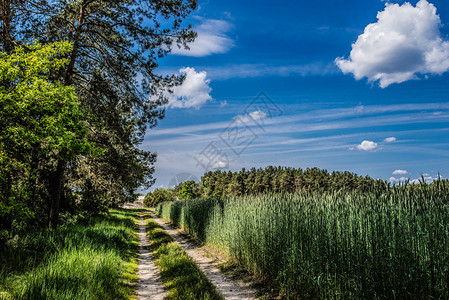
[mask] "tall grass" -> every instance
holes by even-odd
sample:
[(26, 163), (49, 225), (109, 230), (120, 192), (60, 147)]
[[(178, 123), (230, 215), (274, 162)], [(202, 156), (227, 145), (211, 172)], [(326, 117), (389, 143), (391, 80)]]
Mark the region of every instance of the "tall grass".
[(409, 188), (400, 187), (388, 191), (363, 194), (348, 192), (317, 194), (273, 194), (232, 198), (221, 201), (209, 199), (164, 203), (157, 208), (156, 212), (166, 218), (170, 218), (189, 232), (225, 252), (236, 262), (272, 284), (285, 298), (376, 298), (383, 299), (406, 298), (449, 298), (449, 190), (447, 186), (435, 184)]
[(136, 235), (137, 228), (134, 214), (129, 212), (115, 210), (109, 215), (104, 215), (93, 218), (80, 218), (69, 225), (61, 226), (56, 230), (40, 230), (9, 242), (5, 248), (0, 250), (0, 298), (23, 299), (129, 299), (132, 295), (132, 287), (128, 284), (136, 279), (136, 258), (138, 241)]

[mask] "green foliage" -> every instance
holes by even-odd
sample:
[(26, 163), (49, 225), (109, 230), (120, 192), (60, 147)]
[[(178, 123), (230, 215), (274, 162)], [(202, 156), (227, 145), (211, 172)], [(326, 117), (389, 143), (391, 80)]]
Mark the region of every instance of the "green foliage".
[(68, 60), (62, 57), (71, 51), (73, 46), (68, 42), (58, 42), (42, 46), (38, 43), (16, 48), (13, 54), (0, 53), (0, 80), (8, 83), (8, 88), (0, 85), (0, 92), (2, 129), (1, 136), (3, 144), (2, 155), (9, 155), (14, 160), (18, 155), (17, 151), (30, 151), (37, 146), (40, 152), (46, 156), (56, 152), (61, 159), (70, 160), (80, 154), (89, 154), (92, 145), (87, 142), (87, 129), (82, 123), (84, 118), (78, 106), (76, 94), (73, 87), (62, 85), (56, 82), (50, 82), (46, 76), (51, 72), (57, 71), (66, 65)]
[(178, 197), (180, 200), (193, 199), (198, 197), (199, 195), (198, 188), (198, 184), (197, 184), (193, 181), (187, 181), (183, 182), (177, 193)]
[(174, 201), (175, 197), (173, 191), (169, 189), (156, 189), (155, 191), (147, 193), (147, 194), (144, 199), (144, 206), (149, 207), (154, 207), (160, 203), (167, 201)]
[(135, 281), (137, 247), (138, 243), (136, 233), (137, 228), (135, 214), (122, 211), (111, 211), (111, 215), (104, 215), (93, 218), (83, 218), (79, 217), (71, 221), (69, 225), (63, 225), (54, 230), (45, 229), (36, 231), (8, 242), (6, 246), (0, 249), (0, 297), (19, 299), (130, 299), (133, 290), (126, 282)]
[(222, 207), (224, 203), (222, 199), (210, 198), (208, 199), (192, 199), (188, 201), (165, 202), (158, 205), (155, 211), (157, 214), (177, 225), (181, 226), (187, 233), (201, 240), (206, 240), (206, 228), (215, 206)]
[[(57, 225), (59, 212), (95, 214), (133, 199), (135, 190), (142, 186), (149, 187), (154, 183), (153, 173), (156, 154), (140, 149), (146, 130), (155, 126), (164, 115), (165, 92), (182, 82), (183, 77), (174, 75), (161, 76), (156, 74), (157, 60), (168, 54), (172, 46), (185, 46), (196, 37), (190, 26), (182, 24), (183, 20), (196, 6), (196, 0), (165, 1), (135, 0), (128, 1), (100, 0), (39, 1), (35, 2), (4, 0), (2, 4), (0, 47), (5, 53), (0, 53), (0, 92), (2, 96), (0, 106), (0, 244), (13, 235), (34, 226)], [(32, 45), (23, 45), (23, 41), (38, 40)], [(93, 145), (104, 150), (97, 156), (99, 151), (92, 149)]]
[[(147, 129), (156, 126), (157, 122), (164, 117), (164, 105), (167, 101), (164, 91), (172, 88), (182, 82), (182, 77), (174, 75), (163, 76), (154, 71), (158, 66), (158, 60), (167, 54), (172, 47), (183, 46), (194, 40), (195, 34), (188, 25), (183, 25), (183, 20), (196, 6), (196, 0), (164, 1), (140, 0), (83, 0), (79, 1), (73, 0), (40, 1), (36, 2), (4, 0), (12, 3), (12, 29), (11, 36), (20, 40), (38, 39), (42, 44), (57, 40), (66, 40), (72, 43), (74, 49), (66, 56), (69, 61), (67, 66), (52, 74), (52, 79), (68, 86), (73, 86), (77, 94), (82, 111), (88, 119), (89, 131), (88, 140), (107, 151), (102, 156), (87, 155), (75, 157), (67, 166), (65, 173), (55, 177), (50, 167), (48, 173), (51, 181), (63, 179), (65, 187), (61, 203), (61, 210), (69, 210), (82, 199), (83, 203), (81, 209), (96, 212), (120, 205), (132, 198), (135, 190), (142, 186), (149, 187), (154, 183), (153, 173), (156, 155), (140, 148)], [(5, 47), (6, 41), (0, 41)]]
[(310, 298), (376, 299), (410, 298), (437, 298), (444, 299), (449, 297), (449, 287), (447, 265), (449, 254), (449, 181), (440, 181), (430, 185), (424, 184), (398, 187), (369, 192), (346, 191), (318, 193), (268, 194), (253, 196), (234, 197), (221, 201), (215, 199), (193, 200), (164, 203), (157, 207), (156, 212), (167, 218), (210, 245), (228, 254), (236, 263), (269, 282), (272, 287), (278, 289), (281, 295), (289, 299)]
[(381, 180), (375, 180), (367, 176), (363, 177), (349, 172), (336, 172), (328, 173), (327, 170), (321, 170), (317, 168), (309, 168), (305, 170), (290, 168), (270, 166), (264, 169), (257, 169), (253, 168), (249, 170), (242, 169), (240, 172), (222, 171), (218, 170), (213, 172), (209, 171), (202, 177), (199, 186), (200, 194), (206, 197), (224, 197), (244, 195), (255, 195), (263, 193), (277, 192), (282, 193), (291, 193), (303, 191), (310, 191), (308, 192), (321, 191), (355, 190), (364, 191), (377, 190), (389, 187), (387, 183)]
[(36, 182), (43, 165), (56, 160), (71, 160), (76, 156), (100, 152), (87, 139), (87, 128), (84, 123), (85, 119), (79, 108), (74, 88), (69, 86), (64, 86), (48, 79), (49, 74), (58, 71), (66, 65), (68, 61), (64, 56), (72, 50), (72, 45), (68, 42), (60, 42), (44, 45), (37, 43), (16, 48), (12, 54), (0, 53), (0, 88), (0, 170), (0, 230), (11, 230), (14, 224), (17, 226), (35, 215), (38, 209), (46, 210), (46, 203), (36, 203)]
[(182, 248), (153, 220), (149, 220), (147, 224), (147, 232), (150, 242), (150, 248), (153, 252), (156, 259), (156, 265), (160, 268), (162, 280), (169, 291), (168, 299), (190, 300), (205, 299), (224, 299), (216, 290), (214, 286), (200, 270), (197, 265), (193, 262)]

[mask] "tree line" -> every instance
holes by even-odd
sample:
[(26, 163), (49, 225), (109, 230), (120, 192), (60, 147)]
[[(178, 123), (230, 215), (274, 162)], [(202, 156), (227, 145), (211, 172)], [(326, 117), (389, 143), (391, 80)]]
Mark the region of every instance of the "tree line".
[(202, 195), (209, 197), (221, 197), (245, 195), (255, 195), (263, 193), (285, 193), (308, 192), (325, 191), (352, 190), (363, 191), (384, 189), (389, 187), (388, 183), (380, 179), (374, 179), (368, 176), (362, 176), (346, 171), (334, 171), (330, 173), (327, 170), (314, 167), (305, 169), (288, 167), (280, 167), (269, 166), (265, 168), (252, 168), (248, 170), (244, 169), (236, 172), (228, 171), (209, 171), (202, 177), (198, 187)]
[(201, 178), (199, 183), (192, 181), (186, 181), (171, 189), (157, 189), (153, 192), (148, 193), (145, 198), (145, 205), (150, 206), (155, 206), (160, 203), (165, 201), (182, 200), (204, 197), (205, 198), (225, 198), (233, 196), (250, 195), (257, 195), (265, 193), (282, 193), (315, 192), (338, 191), (342, 190), (366, 192), (371, 191), (383, 191), (390, 188), (390, 184), (384, 180), (378, 179), (374, 179), (368, 176), (362, 176), (346, 171), (342, 172), (338, 171), (334, 171), (330, 173), (327, 170), (314, 167), (305, 169), (288, 167), (274, 166), (269, 166), (265, 168), (252, 168), (248, 170), (244, 168), (237, 172), (219, 170), (206, 172)]
[[(337, 171), (329, 172), (325, 169), (320, 169), (315, 167), (303, 169), (299, 168), (276, 166), (269, 166), (265, 168), (252, 168), (248, 170), (244, 168), (239, 171), (230, 171), (218, 170), (206, 172), (201, 178), (200, 182), (190, 181), (183, 182), (171, 189), (156, 189), (145, 196), (144, 204), (149, 207), (153, 207), (165, 201), (184, 200), (198, 198), (228, 198), (234, 196), (257, 195), (268, 193), (299, 193), (332, 192), (342, 191), (379, 194), (390, 190), (393, 186), (385, 180), (372, 178), (368, 176), (361, 176), (348, 171)], [(439, 176), (437, 180), (428, 185), (422, 177), (419, 184), (411, 184), (407, 182), (400, 183), (396, 188), (411, 189), (418, 189), (421, 185), (428, 186), (449, 186), (449, 180), (443, 179)]]
[(57, 227), (61, 212), (74, 213), (95, 213), (137, 197), (133, 191), (142, 186), (147, 188), (154, 183), (153, 174), (157, 154), (139, 149), (147, 129), (154, 127), (164, 116), (167, 100), (164, 93), (182, 82), (183, 77), (175, 75), (162, 76), (155, 73), (159, 59), (167, 55), (172, 47), (184, 47), (197, 36), (190, 25), (184, 25), (183, 19), (196, 8), (196, 0), (133, 0), (129, 1), (95, 0), (68, 1), (4, 0), (0, 3), (1, 19), (0, 70), (0, 241), (33, 226)]

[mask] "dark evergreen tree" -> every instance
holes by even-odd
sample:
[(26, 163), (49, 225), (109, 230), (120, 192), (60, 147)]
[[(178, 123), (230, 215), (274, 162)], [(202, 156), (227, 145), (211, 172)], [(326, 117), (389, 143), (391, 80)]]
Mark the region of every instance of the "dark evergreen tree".
[(344, 172), (336, 171), (329, 173), (325, 170), (317, 168), (309, 168), (303, 171), (301, 168), (279, 167), (268, 166), (266, 169), (258, 169), (252, 168), (248, 171), (244, 169), (238, 172), (224, 171), (217, 170), (213, 172), (207, 172), (202, 178), (200, 184), (201, 195), (205, 197), (226, 197), (238, 195), (254, 195), (264, 193), (282, 193), (309, 192), (338, 191), (343, 189), (349, 191), (356, 190), (360, 191), (381, 190), (389, 185), (385, 181), (379, 180), (374, 180), (368, 176), (364, 177), (346, 171)]

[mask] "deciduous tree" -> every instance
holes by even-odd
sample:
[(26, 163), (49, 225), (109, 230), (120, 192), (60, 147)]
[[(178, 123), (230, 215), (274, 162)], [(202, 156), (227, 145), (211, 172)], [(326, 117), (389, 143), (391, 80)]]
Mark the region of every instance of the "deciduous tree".
[[(42, 166), (60, 161), (70, 161), (79, 155), (87, 155), (96, 150), (93, 144), (87, 141), (87, 129), (84, 123), (85, 119), (79, 108), (74, 88), (50, 81), (46, 75), (65, 67), (69, 61), (63, 56), (73, 50), (70, 42), (58, 42), (42, 46), (38, 43), (15, 48), (15, 52), (8, 54), (0, 51), (0, 81), (8, 84), (0, 86), (0, 184), (1, 188), (0, 199), (0, 228), (11, 230), (12, 223), (33, 215), (38, 208), (33, 206), (32, 200), (36, 198), (37, 182), (41, 175)], [(43, 203), (44, 208), (48, 208), (51, 215), (59, 207), (54, 207), (49, 203)]]

